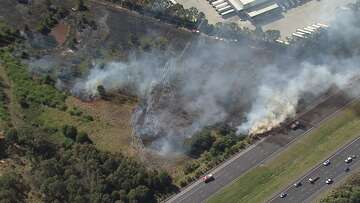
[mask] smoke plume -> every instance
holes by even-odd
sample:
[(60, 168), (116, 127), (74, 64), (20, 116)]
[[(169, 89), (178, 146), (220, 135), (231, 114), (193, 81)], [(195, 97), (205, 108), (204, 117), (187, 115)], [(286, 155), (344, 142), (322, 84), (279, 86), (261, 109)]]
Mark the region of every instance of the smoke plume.
[(224, 43), (213, 41), (201, 41), (193, 42), (182, 58), (175, 57), (167, 58), (163, 57), (157, 52), (132, 57), (126, 62), (115, 61), (104, 64), (95, 64), (87, 76), (81, 79), (74, 85), (72, 92), (90, 97), (98, 96), (97, 88), (100, 84), (108, 91), (115, 91), (121, 89), (131, 89), (141, 100), (133, 116), (134, 127), (137, 135), (144, 139), (153, 141), (153, 147), (163, 152), (182, 150), (182, 142), (204, 127), (213, 125), (219, 122), (227, 122), (238, 129), (238, 134), (256, 134), (266, 132), (279, 125), (287, 119), (295, 116), (300, 99), (306, 100), (308, 95), (316, 97), (324, 93), (332, 86), (343, 88), (359, 73), (358, 58), (355, 41), (360, 37), (360, 33), (355, 25), (354, 16), (350, 15), (338, 22), (334, 22), (329, 30), (323, 34), (327, 36), (317, 41), (317, 49), (309, 50), (300, 46), (289, 47), (287, 51), (272, 52), (260, 51), (255, 47)]

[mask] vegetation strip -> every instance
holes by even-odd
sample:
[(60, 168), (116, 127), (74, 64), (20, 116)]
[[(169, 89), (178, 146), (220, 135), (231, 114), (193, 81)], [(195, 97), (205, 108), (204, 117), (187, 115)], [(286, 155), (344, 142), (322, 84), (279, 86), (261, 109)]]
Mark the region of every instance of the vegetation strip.
[(360, 131), (360, 118), (359, 114), (360, 106), (359, 102), (347, 108), (336, 117), (327, 121), (319, 128), (296, 142), (278, 156), (268, 163), (257, 167), (248, 173), (242, 176), (232, 184), (221, 191), (207, 202), (263, 202), (278, 190), (287, 185), (290, 181), (300, 177), (303, 171), (307, 171), (342, 145), (355, 138)]

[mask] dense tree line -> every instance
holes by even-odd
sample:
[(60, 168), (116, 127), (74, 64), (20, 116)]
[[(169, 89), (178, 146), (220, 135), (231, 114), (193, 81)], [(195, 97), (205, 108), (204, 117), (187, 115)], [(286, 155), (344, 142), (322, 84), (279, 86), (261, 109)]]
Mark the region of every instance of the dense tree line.
[(222, 23), (220, 22), (215, 25), (209, 24), (204, 13), (199, 11), (194, 7), (186, 9), (180, 4), (173, 4), (166, 0), (150, 0), (146, 1), (140, 0), (108, 0), (130, 10), (135, 10), (141, 13), (157, 18), (175, 25), (185, 27), (189, 29), (197, 29), (206, 34), (213, 36), (217, 36), (221, 38), (227, 38), (241, 40), (250, 38), (255, 40), (274, 41), (280, 37), (280, 32), (275, 30), (271, 30), (264, 32), (259, 28), (254, 31), (246, 28), (242, 28), (235, 23)]
[(8, 173), (1, 176), (0, 177), (0, 198), (1, 202), (24, 202), (26, 196), (25, 191), (27, 190), (26, 186), (22, 183), (23, 179), (16, 174), (12, 173)]
[(195, 8), (185, 9), (182, 5), (178, 4), (173, 5), (170, 1), (166, 0), (146, 0), (148, 1), (140, 0), (106, 0), (115, 3), (125, 8), (136, 11), (143, 14), (154, 17), (173, 24), (191, 29), (196, 28), (205, 18), (204, 13), (200, 12)]
[(66, 202), (113, 202), (120, 200), (123, 202), (156, 202), (156, 196), (170, 192), (169, 187), (172, 183), (170, 176), (163, 172), (154, 171), (150, 171), (137, 162), (129, 158), (119, 155), (114, 156), (109, 154), (100, 152), (91, 145), (75, 145), (67, 149), (59, 148), (53, 157), (40, 161), (37, 166), (33, 168), (32, 181), (44, 196), (44, 202), (51, 202), (55, 201)]
[[(17, 154), (28, 159), (31, 170), (25, 174), (6, 174), (0, 177), (0, 194), (1, 200), (9, 202), (21, 202), (26, 198), (26, 194), (30, 191), (37, 193), (43, 202), (97, 202), (101, 203), (105, 202), (156, 202), (158, 198), (176, 190), (171, 178), (166, 172), (148, 169), (140, 163), (121, 154), (112, 154), (99, 151), (91, 144), (87, 142), (77, 144), (75, 142), (69, 145), (58, 146), (45, 140), (46, 134), (36, 134), (33, 129), (11, 129), (6, 134), (6, 148), (11, 151), (15, 146)], [(76, 130), (69, 126), (64, 129), (64, 133), (71, 134), (78, 134)]]
[(206, 128), (192, 136), (186, 143), (188, 147), (188, 155), (192, 156), (197, 158), (207, 151), (214, 157), (220, 155), (231, 148), (233, 146), (244, 139), (244, 137), (236, 135), (236, 129), (233, 128), (226, 124), (219, 124), (212, 127)]
[(192, 136), (190, 139), (185, 142), (185, 144), (188, 149), (187, 154), (195, 159), (186, 163), (183, 168), (183, 172), (185, 176), (179, 181), (180, 186), (184, 186), (197, 179), (204, 174), (210, 169), (214, 167), (252, 143), (258, 139), (255, 137), (248, 137), (236, 135), (236, 129), (233, 128), (226, 124), (218, 124), (214, 126), (208, 127)]

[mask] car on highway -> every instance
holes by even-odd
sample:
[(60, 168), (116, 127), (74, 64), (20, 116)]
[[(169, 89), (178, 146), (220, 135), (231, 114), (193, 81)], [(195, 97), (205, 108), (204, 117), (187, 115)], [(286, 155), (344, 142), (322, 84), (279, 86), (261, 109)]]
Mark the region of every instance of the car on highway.
[(313, 177), (315, 178), (310, 178), (308, 179), (311, 184), (313, 184), (319, 179), (321, 178), (319, 177)]
[(345, 172), (349, 172), (350, 170), (349, 166), (348, 168), (347, 166), (344, 170)]
[(330, 160), (325, 160), (327, 161), (323, 162), (323, 165), (326, 166), (330, 165)]
[(207, 175), (206, 175), (202, 178), (204, 182), (204, 183), (208, 183), (216, 179), (214, 178), (213, 174), (209, 174)]
[(294, 187), (298, 188), (299, 187), (303, 184), (300, 182), (296, 182), (295, 184), (294, 182)]
[(333, 182), (334, 181), (330, 178), (329, 178), (324, 182), (327, 184), (332, 184)]
[(353, 158), (350, 156), (345, 159), (345, 163), (351, 163)]
[(285, 198), (287, 195), (287, 193), (281, 193), (280, 196), (280, 198)]

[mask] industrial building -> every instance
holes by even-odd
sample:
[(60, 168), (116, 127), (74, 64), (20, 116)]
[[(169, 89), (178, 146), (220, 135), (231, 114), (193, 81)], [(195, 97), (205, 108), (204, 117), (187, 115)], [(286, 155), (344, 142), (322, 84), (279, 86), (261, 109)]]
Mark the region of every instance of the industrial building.
[(225, 16), (229, 14), (233, 14), (241, 12), (247, 14), (249, 18), (251, 18), (252, 19), (264, 14), (269, 13), (276, 10), (280, 8), (278, 4), (275, 2), (271, 0), (208, 0), (211, 5), (215, 8), (220, 15)]

